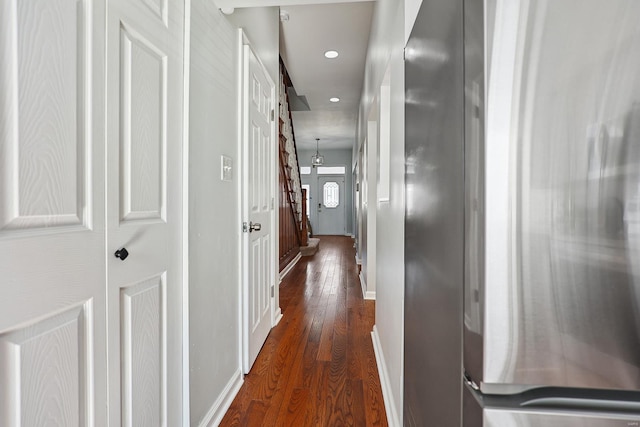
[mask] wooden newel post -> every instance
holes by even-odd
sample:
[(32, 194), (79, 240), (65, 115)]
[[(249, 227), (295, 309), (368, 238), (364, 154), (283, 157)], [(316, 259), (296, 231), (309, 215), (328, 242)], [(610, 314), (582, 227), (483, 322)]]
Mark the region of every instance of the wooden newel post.
[(302, 196), (301, 201), (302, 207), (301, 228), (300, 232), (301, 234), (300, 238), (301, 246), (308, 246), (308, 239), (307, 216), (307, 189), (302, 189)]

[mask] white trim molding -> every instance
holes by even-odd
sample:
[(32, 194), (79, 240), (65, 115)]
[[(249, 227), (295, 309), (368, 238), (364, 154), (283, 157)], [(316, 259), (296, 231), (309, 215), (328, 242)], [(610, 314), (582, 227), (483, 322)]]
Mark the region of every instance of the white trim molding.
[(297, 263), (301, 258), (301, 253), (299, 252), (295, 258), (280, 272), (279, 281), (281, 282), (283, 279), (291, 270)]
[(368, 291), (367, 288), (366, 282), (362, 270), (359, 275), (359, 277), (362, 289), (363, 297), (366, 300), (375, 300), (376, 298), (376, 292), (374, 291)]
[(238, 369), (233, 375), (219, 396), (213, 404), (203, 419), (198, 425), (200, 427), (211, 427), (218, 426), (238, 393), (243, 383), (244, 379), (241, 369)]
[(401, 425), (396, 409), (395, 401), (391, 387), (389, 375), (382, 348), (376, 325), (374, 325), (371, 335), (379, 375), (388, 423), (390, 427), (400, 427)]
[(283, 317), (282, 310), (281, 312), (281, 307), (278, 306), (275, 313), (274, 314), (274, 318), (272, 324), (272, 328), (279, 324), (279, 323)]
[(190, 380), (189, 351), (190, 347), (189, 334), (190, 327), (189, 322), (189, 244), (189, 144), (189, 122), (190, 89), (191, 13), (191, 0), (186, 0), (184, 4), (183, 53), (183, 123), (182, 182), (183, 186), (182, 191), (182, 282), (182, 381), (182, 419), (183, 425), (188, 425), (190, 420)]

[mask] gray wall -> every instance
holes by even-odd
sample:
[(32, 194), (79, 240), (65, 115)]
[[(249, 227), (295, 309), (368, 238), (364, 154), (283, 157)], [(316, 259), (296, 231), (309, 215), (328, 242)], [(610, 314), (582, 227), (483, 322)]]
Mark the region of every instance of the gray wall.
[[(351, 149), (339, 149), (330, 150), (320, 149), (320, 154), (324, 156), (324, 166), (345, 166), (346, 170), (345, 177), (345, 192), (346, 234), (353, 234), (354, 227), (353, 212), (354, 208), (353, 201), (352, 153)], [(317, 189), (317, 177), (315, 169), (312, 167), (312, 175), (301, 175), (302, 184), (309, 184), (311, 189), (311, 198), (310, 203), (312, 207), (317, 207), (318, 200)], [(311, 166), (311, 158), (315, 153), (315, 151), (298, 150), (298, 160), (300, 166)], [(316, 210), (311, 210), (311, 220), (313, 227), (317, 223), (316, 214)]]
[[(376, 204), (376, 240), (382, 244), (376, 245), (376, 308), (374, 337), (378, 366), (384, 383), (385, 407), (390, 425), (401, 426), (403, 413), (404, 303), (404, 246), (405, 190), (404, 113), (404, 72), (403, 49), (422, 0), (378, 0), (375, 6), (365, 72), (365, 82), (359, 113), (359, 126), (357, 130), (357, 143), (353, 152), (358, 153), (367, 135), (367, 122), (371, 117), (372, 106), (381, 86), (386, 70), (390, 69), (389, 82), (391, 99), (390, 118), (390, 158), (377, 160), (389, 162), (389, 202)], [(376, 169), (378, 165), (374, 163), (372, 167)]]
[[(190, 98), (189, 145), (189, 251), (190, 401), (190, 418), (192, 426), (206, 423), (222, 415), (223, 408), (213, 405), (224, 400), (225, 388), (242, 378), (240, 359), (240, 275), (239, 244), (240, 240), (238, 119), (237, 114), (238, 90), (238, 25), (245, 26), (250, 39), (256, 41), (255, 49), (274, 78), (277, 89), (279, 31), (278, 8), (261, 8), (238, 11), (232, 23), (219, 12), (212, 0), (192, 0), (191, 5)], [(220, 155), (231, 156), (234, 168), (232, 183), (220, 181)]]

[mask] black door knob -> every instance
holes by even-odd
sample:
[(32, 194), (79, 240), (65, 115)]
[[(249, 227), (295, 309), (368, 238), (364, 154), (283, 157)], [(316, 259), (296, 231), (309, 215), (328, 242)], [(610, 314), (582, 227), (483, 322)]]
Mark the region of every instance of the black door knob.
[(115, 257), (121, 259), (123, 262), (129, 255), (129, 254), (125, 247), (122, 248), (118, 250), (114, 253)]

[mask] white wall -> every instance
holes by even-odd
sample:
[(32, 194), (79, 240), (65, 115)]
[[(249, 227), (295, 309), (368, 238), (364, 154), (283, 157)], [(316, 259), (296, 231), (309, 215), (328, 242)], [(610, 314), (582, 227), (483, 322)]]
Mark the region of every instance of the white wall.
[[(379, 159), (379, 161), (389, 161), (389, 202), (377, 203), (376, 218), (376, 241), (385, 243), (376, 245), (376, 322), (374, 337), (385, 398), (385, 404), (390, 425), (402, 425), (403, 400), (404, 294), (404, 176), (405, 170), (404, 147), (404, 74), (403, 51), (409, 31), (404, 28), (413, 24), (421, 0), (377, 0), (375, 7), (365, 72), (365, 84), (360, 106), (356, 153), (367, 135), (367, 120), (370, 116), (371, 105), (379, 92), (386, 70), (390, 67), (390, 97), (391, 101), (390, 118), (390, 159)], [(378, 163), (368, 165), (377, 171)], [(405, 6), (408, 12), (405, 16)]]
[[(192, 0), (191, 19), (190, 107), (189, 204), (189, 245), (190, 303), (189, 307), (190, 337), (190, 419), (192, 425), (205, 425), (223, 414), (233, 397), (234, 387), (241, 381), (240, 348), (241, 327), (239, 322), (240, 292), (239, 248), (240, 234), (239, 192), (238, 99), (238, 25), (244, 26), (250, 38), (258, 43), (254, 47), (277, 83), (278, 72), (278, 8), (247, 9), (232, 22), (219, 12), (211, 0)], [(233, 159), (233, 182), (220, 181), (220, 155), (226, 155)]]
[[(389, 201), (378, 204), (376, 229), (378, 242), (385, 242), (377, 245), (376, 304), (376, 327), (384, 354), (390, 382), (390, 390), (393, 395), (395, 414), (398, 425), (402, 425), (403, 368), (404, 322), (404, 216), (405, 212), (404, 185), (405, 164), (404, 151), (404, 72), (403, 52), (404, 42), (399, 31), (395, 31), (391, 40), (394, 42), (390, 60), (390, 137), (391, 141), (389, 153)], [(402, 13), (398, 12), (397, 18), (401, 18)]]
[(405, 46), (410, 36), (410, 34), (417, 17), (420, 8), (422, 4), (422, 0), (404, 0), (405, 5), (404, 8), (405, 13), (404, 20), (405, 25), (404, 34), (405, 34), (404, 41)]
[[(190, 91), (190, 157), (189, 168), (190, 194), (189, 219), (190, 223), (189, 248), (190, 290), (190, 415), (192, 426), (203, 420), (222, 391), (239, 369), (239, 348), (240, 328), (239, 324), (238, 263), (238, 193), (237, 189), (238, 171), (236, 110), (237, 106), (237, 31), (208, 0), (192, 0)], [(220, 182), (220, 158), (223, 154), (233, 158), (235, 168), (232, 182)]]
[[(354, 230), (353, 217), (352, 213), (354, 208), (353, 195), (353, 183), (351, 149), (333, 149), (329, 150), (321, 149), (320, 154), (324, 156), (324, 166), (345, 166), (346, 170), (345, 179), (345, 192), (346, 234), (354, 234)], [(316, 224), (316, 209), (319, 198), (317, 194), (317, 176), (315, 171), (312, 167), (312, 175), (301, 175), (301, 180), (303, 184), (309, 184), (311, 192), (310, 208), (312, 225)], [(300, 166), (311, 166), (311, 158), (316, 151), (298, 150), (298, 161)]]
[[(227, 16), (228, 20), (238, 28), (242, 28), (250, 41), (254, 50), (269, 73), (277, 88), (278, 87), (279, 75), (279, 7), (257, 7), (253, 8), (236, 8), (233, 14)], [(279, 117), (276, 113), (275, 117)]]

